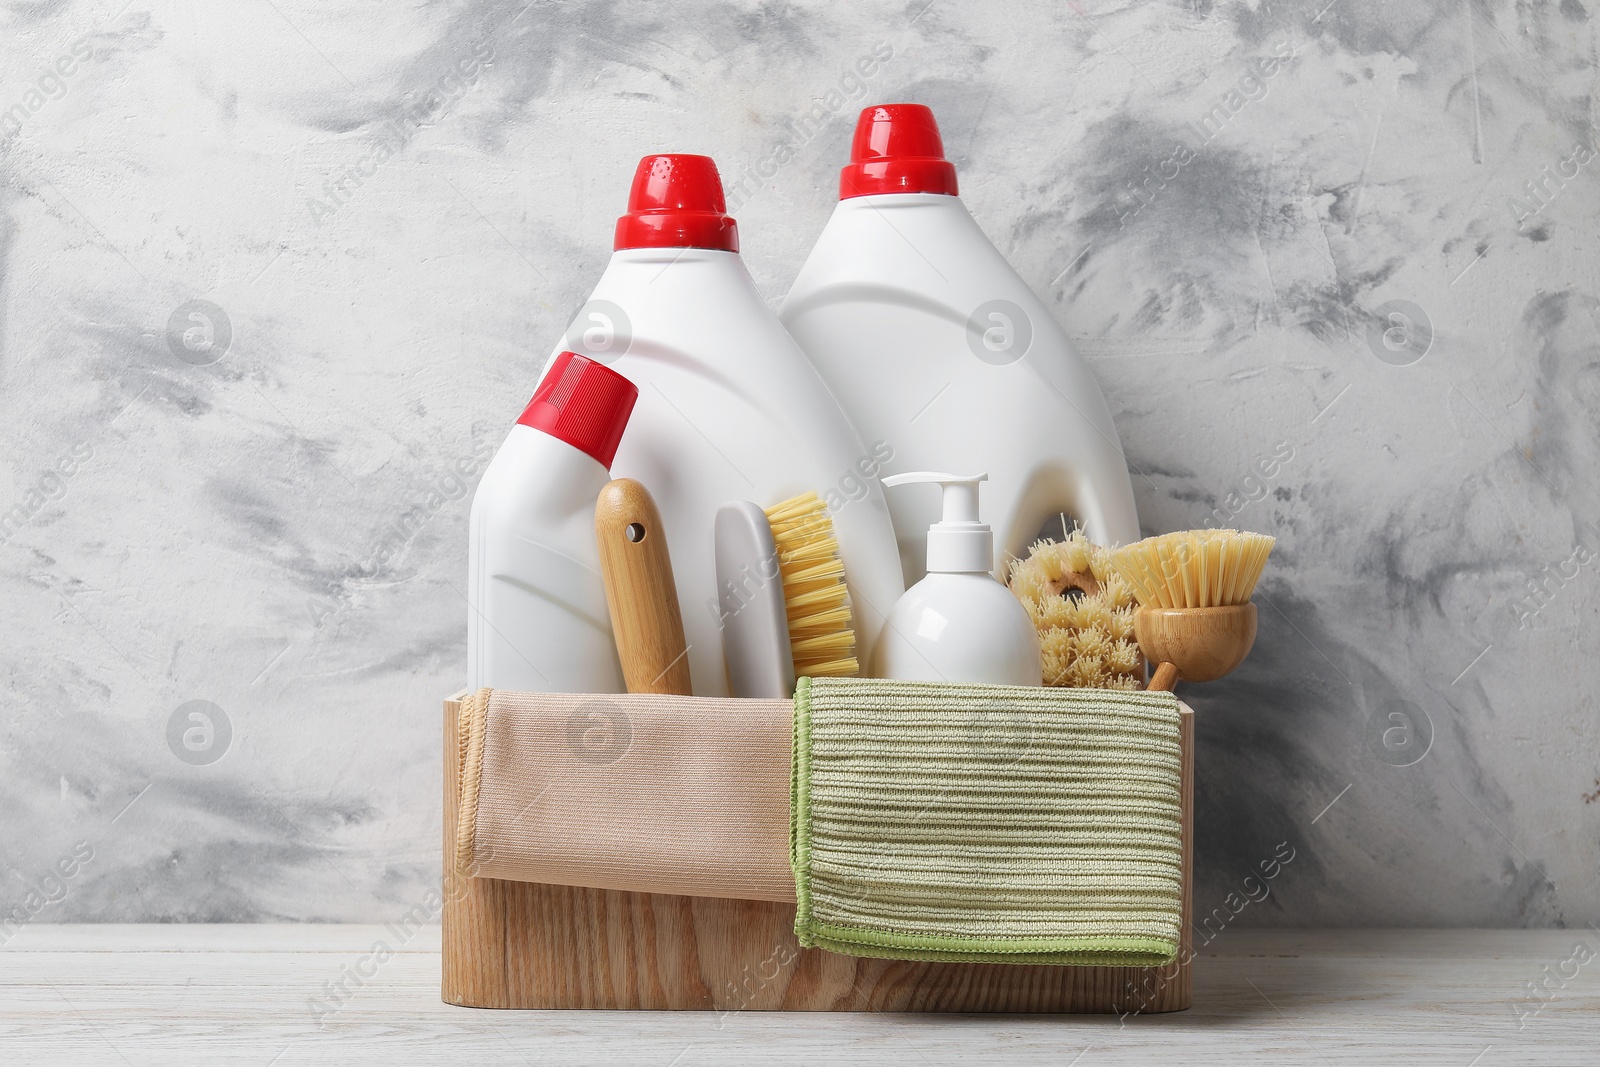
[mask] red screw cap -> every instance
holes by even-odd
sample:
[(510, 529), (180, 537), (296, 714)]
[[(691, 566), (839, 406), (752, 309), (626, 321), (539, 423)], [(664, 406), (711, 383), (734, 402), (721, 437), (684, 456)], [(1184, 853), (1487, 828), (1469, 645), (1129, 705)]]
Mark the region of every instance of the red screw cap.
[(945, 158), (942, 142), (931, 108), (919, 104), (901, 103), (870, 106), (861, 111), (852, 143), (851, 162), (841, 172), (840, 199), (884, 193), (932, 193), (950, 195), (958, 194), (956, 170)]
[(638, 395), (638, 389), (631, 381), (602, 365), (570, 351), (564, 351), (557, 355), (551, 369), (544, 377), (518, 423), (545, 432), (581, 450), (609, 469)]
[(706, 155), (662, 154), (643, 157), (637, 167), (630, 193), (628, 212), (617, 220), (614, 245), (617, 250), (648, 247), (693, 247), (738, 252), (737, 222), (727, 214), (723, 188), (714, 161)]

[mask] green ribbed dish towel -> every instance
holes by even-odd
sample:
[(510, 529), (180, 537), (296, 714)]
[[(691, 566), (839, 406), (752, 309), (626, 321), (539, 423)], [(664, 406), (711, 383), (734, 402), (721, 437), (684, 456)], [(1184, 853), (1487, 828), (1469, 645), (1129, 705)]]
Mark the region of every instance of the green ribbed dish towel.
[(800, 944), (852, 955), (902, 959), (1002, 963), (1153, 966), (1170, 962), (1177, 954), (1181, 917), (1181, 759), (1177, 703), (1172, 693), (948, 684), (864, 679), (802, 679), (795, 695), (790, 844), (798, 904), (795, 928)]

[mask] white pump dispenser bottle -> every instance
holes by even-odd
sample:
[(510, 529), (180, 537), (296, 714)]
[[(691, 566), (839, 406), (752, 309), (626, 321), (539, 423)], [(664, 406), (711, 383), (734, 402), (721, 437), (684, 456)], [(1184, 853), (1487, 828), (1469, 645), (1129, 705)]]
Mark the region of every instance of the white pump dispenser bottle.
[(993, 532), (979, 520), (979, 489), (987, 474), (964, 476), (932, 472), (913, 472), (883, 478), (885, 487), (934, 481), (943, 488), (942, 519), (927, 530), (927, 575), (896, 601), (880, 638), (875, 675), (895, 679), (1042, 686), (1041, 650), (1036, 629), (1018, 599), (992, 575)]

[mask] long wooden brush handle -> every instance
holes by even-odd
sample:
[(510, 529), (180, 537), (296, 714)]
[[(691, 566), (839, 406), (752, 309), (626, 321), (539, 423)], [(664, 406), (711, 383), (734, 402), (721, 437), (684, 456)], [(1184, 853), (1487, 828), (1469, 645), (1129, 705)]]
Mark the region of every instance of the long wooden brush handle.
[(1169, 662), (1162, 662), (1156, 668), (1147, 687), (1147, 691), (1159, 691), (1172, 692), (1180, 676), (1177, 667)]
[(688, 695), (692, 693), (683, 625), (663, 525), (655, 502), (642, 484), (629, 478), (610, 481), (597, 496), (595, 524), (609, 613), (628, 692)]

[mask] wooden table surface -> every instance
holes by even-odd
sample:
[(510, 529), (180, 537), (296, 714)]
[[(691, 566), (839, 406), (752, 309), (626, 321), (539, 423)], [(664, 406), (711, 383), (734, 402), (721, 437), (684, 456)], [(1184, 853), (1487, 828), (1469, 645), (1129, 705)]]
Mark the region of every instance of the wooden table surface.
[(1087, 1067), (1104, 1064), (1307, 1064), (1600, 1065), (1600, 931), (1456, 931), (1432, 930), (1284, 931), (1224, 930), (1199, 953), (1191, 1011), (1161, 1016), (941, 1016), (817, 1013), (510, 1012), (455, 1008), (439, 1002), (439, 929), (322, 925), (35, 925), (21, 928), (0, 951), (0, 1064), (356, 1064), (546, 1065), (620, 1063), (681, 1067), (728, 1065), (882, 1063), (905, 1065), (998, 1062)]

